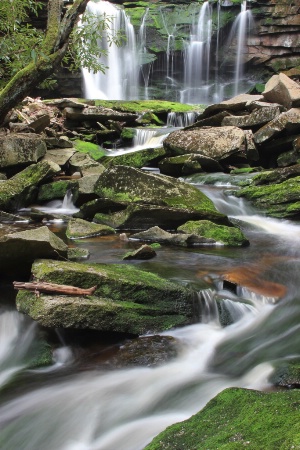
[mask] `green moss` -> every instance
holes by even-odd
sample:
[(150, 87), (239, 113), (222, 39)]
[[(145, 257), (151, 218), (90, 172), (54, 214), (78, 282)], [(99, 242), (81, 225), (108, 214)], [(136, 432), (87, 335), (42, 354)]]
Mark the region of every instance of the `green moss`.
[(152, 149), (147, 149), (115, 156), (108, 156), (101, 159), (102, 164), (107, 167), (109, 166), (120, 165), (128, 166), (136, 168), (141, 168), (162, 157), (166, 155), (166, 150), (162, 147), (158, 148)]
[(198, 109), (197, 105), (190, 105), (174, 102), (155, 100), (126, 101), (121, 101), (113, 100), (109, 101), (103, 100), (96, 100), (95, 102), (96, 106), (101, 106), (113, 109), (118, 111), (134, 113), (136, 112), (141, 113), (141, 112), (150, 111), (155, 114), (159, 114), (171, 112), (187, 112)]
[(134, 136), (135, 138), (136, 130), (133, 128), (123, 128), (121, 135), (121, 138), (124, 140), (133, 140)]
[(223, 391), (208, 403), (203, 410), (186, 421), (171, 426), (159, 435), (144, 450), (160, 450), (167, 449), (171, 450), (182, 449), (194, 450), (219, 449), (229, 450), (246, 448), (250, 450), (283, 450), (300, 448), (300, 434), (299, 430), (300, 412), (300, 392), (296, 390), (268, 393), (236, 388), (230, 388)]
[(249, 242), (238, 228), (233, 227), (229, 227), (221, 225), (217, 225), (209, 221), (205, 220), (200, 221), (189, 221), (184, 224), (178, 228), (178, 232), (179, 231), (189, 234), (194, 234), (208, 238), (211, 238), (220, 243), (231, 246), (241, 246), (249, 244)]
[(75, 148), (78, 152), (85, 153), (89, 154), (89, 156), (98, 162), (105, 154), (106, 156), (106, 151), (99, 146), (95, 144), (88, 142), (79, 140), (75, 140), (73, 143)]
[(47, 366), (52, 364), (53, 362), (52, 347), (44, 340), (39, 340), (35, 345), (34, 354), (30, 361), (28, 365), (29, 368), (35, 368)]
[(39, 189), (37, 201), (42, 202), (49, 201), (53, 199), (63, 199), (69, 189), (73, 189), (73, 190), (78, 187), (78, 183), (73, 181), (61, 180), (55, 182), (42, 185)]

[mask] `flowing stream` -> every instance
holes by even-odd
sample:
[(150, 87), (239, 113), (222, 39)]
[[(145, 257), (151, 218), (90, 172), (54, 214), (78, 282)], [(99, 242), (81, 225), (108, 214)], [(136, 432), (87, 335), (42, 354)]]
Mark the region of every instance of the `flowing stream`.
[[(224, 247), (201, 247), (192, 249), (162, 248), (156, 259), (137, 263), (141, 268), (161, 274), (171, 279), (198, 287), (199, 323), (162, 333), (175, 338), (178, 344), (178, 357), (158, 367), (138, 367), (110, 370), (97, 363), (84, 368), (76, 363), (76, 352), (66, 345), (56, 351), (56, 362), (48, 369), (26, 370), (26, 356), (37, 339), (35, 326), (15, 312), (3, 310), (0, 316), (0, 380), (2, 391), (0, 409), (0, 449), (6, 450), (141, 450), (156, 435), (172, 423), (186, 419), (198, 411), (213, 397), (225, 388), (232, 386), (267, 390), (270, 386), (269, 379), (275, 364), (298, 354), (300, 341), (299, 271), (300, 261), (300, 225), (271, 219), (253, 210), (240, 200), (224, 195), (222, 187), (204, 186), (198, 186), (213, 199), (218, 208), (238, 221), (250, 241), (250, 247), (231, 249)], [(90, 239), (79, 244), (91, 250), (91, 262), (119, 262), (127, 244), (115, 237), (110, 240), (98, 238)], [(220, 273), (232, 270), (240, 271), (246, 268), (249, 283), (234, 293), (227, 290), (220, 281)], [(221, 327), (216, 301), (221, 299), (230, 313), (233, 324)], [(273, 283), (286, 287), (285, 295), (278, 300), (267, 287)], [(259, 280), (264, 288), (262, 294), (254, 288)]]

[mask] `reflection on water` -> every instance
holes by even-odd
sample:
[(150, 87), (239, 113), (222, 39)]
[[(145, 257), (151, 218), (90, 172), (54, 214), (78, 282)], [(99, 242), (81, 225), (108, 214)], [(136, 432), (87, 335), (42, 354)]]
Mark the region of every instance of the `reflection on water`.
[[(177, 339), (179, 352), (176, 359), (155, 368), (141, 367), (119, 370), (106, 370), (100, 365), (93, 370), (78, 371), (72, 349), (62, 349), (56, 356), (51, 377), (47, 383), (37, 384), (46, 375), (43, 369), (27, 372), (27, 377), (35, 382), (31, 389), (14, 395), (13, 390), (9, 399), (0, 405), (0, 447), (4, 450), (140, 450), (159, 432), (172, 423), (183, 420), (201, 409), (212, 397), (225, 388), (232, 386), (260, 389), (269, 388), (268, 380), (274, 366), (280, 361), (291, 356), (299, 356), (300, 340), (300, 308), (298, 299), (300, 259), (300, 227), (296, 225), (265, 218), (252, 211), (243, 210), (246, 214), (237, 214), (251, 244), (248, 248), (231, 249), (223, 248), (185, 249), (169, 247), (158, 249), (156, 260), (135, 263), (142, 268), (205, 289), (198, 297), (202, 305), (199, 323), (164, 333)], [(8, 323), (6, 330), (0, 333), (1, 347), (0, 366), (4, 384), (11, 380), (14, 372), (25, 372), (24, 353), (28, 352), (34, 340), (30, 331), (24, 351), (20, 351), (25, 341), (20, 341), (23, 320), (14, 312), (12, 325), (10, 313), (4, 312), (0, 317), (1, 324)], [(239, 267), (253, 267), (263, 280), (285, 286), (285, 295), (274, 304), (271, 297), (252, 293), (250, 288), (241, 288), (234, 293), (226, 291), (220, 283), (221, 275), (234, 269), (239, 274)], [(121, 256), (131, 244), (116, 237), (90, 239), (79, 244), (91, 250), (91, 262), (120, 262)], [(222, 302), (231, 317), (231, 326), (221, 327), (217, 302)], [(228, 209), (235, 208), (230, 203), (227, 197)], [(63, 371), (67, 364), (69, 368), (68, 374)]]

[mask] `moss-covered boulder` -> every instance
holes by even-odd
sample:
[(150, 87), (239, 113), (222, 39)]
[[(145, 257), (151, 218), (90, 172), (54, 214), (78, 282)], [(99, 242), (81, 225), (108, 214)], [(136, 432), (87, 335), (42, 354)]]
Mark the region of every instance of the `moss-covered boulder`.
[(253, 186), (246, 187), (234, 193), (237, 197), (244, 197), (253, 203), (258, 208), (264, 211), (267, 215), (278, 218), (298, 219), (300, 216), (300, 177), (299, 176), (285, 180), (280, 183), (276, 184)]
[(76, 172), (78, 172), (83, 176), (91, 174), (99, 174), (99, 175), (106, 169), (103, 165), (99, 163), (89, 156), (89, 155), (90, 154), (77, 152), (70, 158), (69, 163), (69, 169), (72, 174)]
[(128, 252), (124, 255), (122, 259), (125, 260), (130, 260), (134, 259), (139, 260), (146, 260), (154, 258), (156, 254), (155, 250), (150, 246), (146, 244), (145, 244), (133, 251)]
[(114, 234), (115, 230), (112, 228), (105, 225), (98, 224), (89, 222), (78, 218), (74, 218), (69, 220), (67, 225), (66, 236), (71, 239), (78, 239), (96, 236)]
[(289, 388), (300, 388), (300, 363), (299, 359), (295, 359), (297, 360), (284, 361), (276, 368), (272, 375), (271, 379), (272, 383), (278, 386)]
[(205, 171), (208, 172), (216, 172), (223, 171), (222, 167), (217, 161), (212, 158), (199, 154), (193, 154), (188, 153), (188, 154), (170, 157), (165, 158), (161, 160), (158, 164), (161, 173), (166, 175), (175, 176), (186, 175)]
[(27, 314), (44, 326), (49, 327), (76, 328), (84, 328), (136, 334), (143, 334), (149, 331), (160, 331), (178, 325), (191, 323), (193, 316), (192, 292), (187, 288), (153, 274), (138, 269), (131, 265), (86, 264), (45, 260), (37, 260), (32, 267), (32, 272), (35, 280), (75, 286), (83, 288), (97, 287), (93, 296), (85, 297), (78, 297), (58, 295), (48, 295), (42, 294), (37, 298), (33, 292), (19, 291), (17, 298), (17, 307), (19, 311)]
[(12, 133), (8, 135), (0, 135), (0, 167), (3, 168), (19, 165), (27, 166), (40, 160), (45, 154), (47, 149), (44, 140), (36, 134), (32, 133)]
[(145, 205), (147, 204), (161, 206), (166, 206), (174, 209), (184, 209), (200, 213), (203, 217), (212, 215), (217, 221), (227, 220), (225, 216), (217, 212), (211, 200), (202, 193), (196, 188), (182, 181), (169, 177), (156, 174), (125, 166), (115, 166), (104, 171), (95, 186), (95, 192), (99, 197), (111, 199), (116, 202), (121, 202), (126, 204), (139, 203)]
[(106, 151), (100, 147), (100, 146), (93, 143), (84, 141), (82, 140), (77, 139), (73, 141), (74, 148), (79, 152), (88, 154), (90, 157), (96, 161), (99, 161), (102, 157), (106, 155)]
[(45, 226), (38, 228), (5, 235), (0, 238), (0, 268), (5, 276), (17, 274), (20, 275), (29, 275), (32, 263), (37, 258), (49, 258), (53, 259), (62, 258), (67, 258), (68, 246)]
[(101, 159), (101, 164), (107, 167), (110, 167), (116, 165), (121, 165), (128, 166), (136, 168), (141, 168), (150, 164), (154, 164), (163, 157), (167, 154), (166, 150), (162, 147), (158, 148), (153, 148), (145, 149), (133, 152), (128, 152), (121, 155), (110, 156), (106, 156)]
[(47, 180), (52, 178), (55, 174), (60, 172), (60, 167), (56, 164), (49, 161), (42, 161), (28, 167), (13, 177), (6, 181), (0, 182), (0, 209), (5, 211), (12, 212), (31, 203), (35, 200), (37, 193), (37, 187)]
[(200, 236), (214, 240), (216, 244), (221, 244), (231, 246), (244, 246), (249, 244), (248, 240), (243, 234), (240, 229), (234, 227), (230, 227), (222, 225), (217, 225), (207, 220), (202, 220), (198, 221), (190, 221), (179, 227), (177, 231), (189, 234), (193, 234), (197, 236)]
[(298, 448), (300, 440), (299, 430), (300, 412), (299, 404), (300, 400), (300, 394), (298, 390), (268, 393), (238, 388), (229, 388), (220, 393), (207, 404), (204, 409), (186, 421), (173, 425), (160, 434), (144, 450), (183, 449), (193, 450), (212, 449), (239, 449), (246, 448), (250, 450), (262, 449), (266, 450)]

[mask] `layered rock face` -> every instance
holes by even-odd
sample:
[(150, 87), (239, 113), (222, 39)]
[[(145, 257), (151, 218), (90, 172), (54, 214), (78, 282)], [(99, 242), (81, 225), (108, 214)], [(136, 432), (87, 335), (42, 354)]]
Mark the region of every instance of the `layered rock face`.
[(252, 11), (256, 25), (254, 34), (248, 41), (248, 59), (256, 65), (263, 66), (272, 72), (295, 69), (289, 75), (297, 74), (300, 75), (300, 5), (298, 0), (256, 0), (252, 3)]

